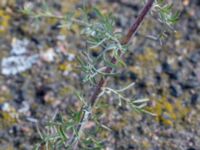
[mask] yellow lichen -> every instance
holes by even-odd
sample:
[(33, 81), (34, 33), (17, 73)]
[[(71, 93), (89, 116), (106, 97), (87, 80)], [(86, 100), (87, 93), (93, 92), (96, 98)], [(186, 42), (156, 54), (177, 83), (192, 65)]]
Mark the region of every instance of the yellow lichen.
[[(81, 30), (79, 25), (77, 24), (70, 23), (70, 24), (65, 26), (65, 25), (62, 27), (61, 26), (60, 33), (62, 35), (68, 35), (72, 32), (69, 31), (73, 31), (73, 35), (75, 32), (78, 36), (80, 34), (80, 30)], [(76, 12), (73, 17), (77, 18), (80, 17), (80, 11), (76, 11)], [(62, 23), (66, 24), (66, 22), (64, 22)]]
[(12, 99), (12, 95), (8, 89), (1, 89), (0, 92), (0, 104), (1, 104), (7, 101), (8, 100)]
[(79, 2), (79, 0), (63, 0), (62, 2), (61, 0), (62, 11), (63, 13), (70, 12), (71, 12), (77, 2)]
[(1, 145), (0, 150), (14, 150), (14, 148), (12, 144), (11, 143), (7, 143), (3, 144), (1, 142)]
[(5, 102), (5, 98), (4, 97), (0, 97), (0, 104), (4, 103)]
[(65, 96), (69, 94), (72, 94), (74, 92), (74, 88), (70, 86), (65, 87), (60, 89), (59, 90), (58, 92), (61, 97)]
[(141, 64), (145, 66), (153, 66), (151, 65), (155, 66), (156, 65), (158, 61), (155, 59), (157, 59), (157, 55), (155, 51), (151, 48), (146, 48), (144, 53), (137, 56), (136, 57), (137, 61)]
[(148, 140), (143, 140), (142, 143), (142, 148), (145, 149), (150, 149), (150, 145), (151, 146)]
[(72, 69), (72, 67), (70, 63), (65, 62), (65, 63), (60, 64), (58, 68), (59, 68), (60, 71), (71, 71)]
[(17, 124), (17, 116), (15, 112), (15, 111), (8, 112), (2, 111), (0, 111), (0, 129), (3, 129), (8, 128), (15, 124), (16, 122)]
[(102, 130), (104, 131), (101, 131), (99, 135), (100, 139), (107, 139), (109, 135), (109, 132), (106, 130)]
[[(131, 71), (137, 74), (139, 78), (141, 78), (151, 75), (155, 68), (159, 63), (157, 59), (157, 57), (158, 57), (156, 52), (151, 48), (146, 48), (142, 54), (138, 54), (135, 58), (136, 62), (137, 62), (135, 66), (132, 66), (128, 69)], [(150, 85), (153, 83), (149, 83)]]
[(181, 39), (183, 35), (182, 32), (176, 31), (175, 34), (176, 39)]
[(0, 34), (6, 33), (9, 27), (9, 23), (10, 17), (5, 11), (0, 9)]
[(182, 118), (186, 117), (187, 113), (188, 115), (189, 109), (185, 106), (184, 106), (180, 100), (175, 100), (177, 101), (173, 103), (169, 102), (167, 98), (163, 96), (162, 98), (156, 101), (154, 101), (155, 105), (150, 108), (148, 108), (148, 110), (153, 112), (153, 113), (157, 114), (156, 118), (155, 118), (157, 122), (158, 122), (164, 125), (168, 126), (172, 126), (177, 123), (180, 122)]

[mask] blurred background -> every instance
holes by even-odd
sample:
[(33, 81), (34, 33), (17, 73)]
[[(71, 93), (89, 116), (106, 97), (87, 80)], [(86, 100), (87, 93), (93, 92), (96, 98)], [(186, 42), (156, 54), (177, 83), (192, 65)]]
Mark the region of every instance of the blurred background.
[[(144, 21), (138, 32), (130, 43), (129, 52), (126, 56), (127, 69), (119, 69), (122, 73), (117, 77), (110, 81), (110, 85), (117, 88), (135, 81), (135, 85), (127, 95), (132, 95), (136, 98), (141, 98), (148, 97), (151, 101), (147, 109), (158, 115), (155, 117), (145, 114), (139, 114), (130, 110), (125, 107), (116, 107), (116, 103), (112, 97), (104, 101), (109, 104), (109, 108), (103, 108), (98, 110), (102, 122), (113, 131), (99, 132), (97, 136), (105, 141), (104, 145), (106, 150), (200, 150), (200, 35), (200, 0), (187, 0), (171, 1), (169, 0), (165, 2), (173, 2), (175, 11), (180, 11), (180, 20), (174, 27), (175, 31), (165, 31), (165, 29), (155, 18), (153, 14), (149, 14)], [(36, 129), (37, 123), (43, 128), (45, 123), (57, 113), (61, 113), (67, 117), (71, 110), (79, 110), (80, 104), (73, 92), (83, 89), (90, 92), (89, 86), (83, 86), (80, 75), (80, 71), (73, 69), (78, 66), (75, 58), (78, 51), (84, 50), (85, 46), (85, 41), (80, 36), (80, 30), (79, 26), (73, 25), (71, 31), (64, 28), (58, 28), (61, 23), (58, 19), (46, 18), (36, 20), (28, 16), (22, 14), (21, 11), (24, 7), (29, 7), (36, 11), (43, 10), (47, 6), (59, 15), (74, 11), (79, 15), (78, 8), (82, 5), (82, 1), (78, 0), (48, 0), (44, 1), (40, 0), (29, 1), (25, 0), (1, 0), (0, 3), (0, 150), (30, 150), (39, 139)], [(116, 30), (125, 34), (131, 24), (137, 16), (143, 5), (140, 0), (88, 0), (89, 5), (98, 7), (104, 13), (112, 12), (116, 22)], [(168, 36), (161, 42), (150, 37), (158, 37), (162, 32), (166, 32)], [(93, 51), (92, 54), (95, 55), (99, 52)], [(45, 1), (47, 5), (43, 5)]]

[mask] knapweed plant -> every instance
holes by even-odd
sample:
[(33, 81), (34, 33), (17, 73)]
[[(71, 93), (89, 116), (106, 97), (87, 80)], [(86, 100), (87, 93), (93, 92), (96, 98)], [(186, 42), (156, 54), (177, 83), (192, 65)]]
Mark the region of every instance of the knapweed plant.
[[(94, 135), (85, 134), (85, 125), (92, 119), (101, 127), (110, 130), (106, 125), (101, 124), (93, 113), (93, 109), (97, 106), (97, 102), (100, 98), (108, 96), (108, 95), (116, 98), (119, 106), (126, 105), (135, 111), (147, 113), (151, 115), (155, 115), (151, 112), (148, 112), (145, 108), (149, 99), (146, 98), (142, 99), (134, 99), (133, 96), (129, 97), (124, 96), (123, 92), (132, 87), (135, 84), (133, 83), (120, 89), (115, 89), (108, 86), (108, 79), (119, 75), (118, 69), (122, 67), (127, 67), (123, 57), (128, 51), (129, 42), (141, 25), (146, 15), (149, 13), (158, 18), (157, 20), (163, 25), (163, 32), (159, 34), (159, 36), (153, 38), (161, 41), (165, 35), (165, 31), (173, 29), (171, 26), (177, 22), (179, 14), (177, 13), (172, 13), (172, 4), (169, 5), (164, 3), (164, 0), (147, 0), (143, 2), (144, 6), (134, 21), (126, 34), (115, 32), (115, 22), (112, 14), (102, 14), (96, 7), (89, 11), (85, 5), (81, 10), (83, 16), (79, 17), (75, 17), (72, 13), (62, 16), (55, 15), (53, 12), (47, 9), (41, 12), (35, 12), (25, 7), (23, 13), (30, 15), (36, 18), (46, 18), (44, 17), (59, 19), (62, 23), (61, 27), (66, 27), (70, 28), (73, 24), (77, 24), (82, 28), (81, 35), (86, 39), (87, 47), (85, 51), (81, 52), (77, 59), (79, 66), (83, 74), (83, 83), (89, 85), (91, 90), (87, 91), (81, 91), (75, 93), (77, 97), (82, 103), (82, 107), (79, 112), (76, 112), (71, 115), (71, 119), (64, 119), (61, 114), (57, 119), (53, 118), (47, 126), (47, 130), (43, 131), (38, 131), (42, 141), (36, 145), (34, 149), (40, 149), (40, 147), (45, 146), (45, 149), (103, 149), (103, 143), (104, 139), (96, 140), (95, 139)], [(91, 53), (92, 49), (97, 49), (100, 51), (97, 56), (94, 57)], [(90, 18), (89, 15), (90, 11), (96, 15), (96, 19)], [(84, 97), (82, 93), (86, 92), (89, 92), (90, 97)]]

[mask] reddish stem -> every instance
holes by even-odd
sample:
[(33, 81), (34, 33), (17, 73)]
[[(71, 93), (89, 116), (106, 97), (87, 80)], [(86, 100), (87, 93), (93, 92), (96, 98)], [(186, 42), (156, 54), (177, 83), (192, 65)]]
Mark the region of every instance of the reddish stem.
[[(153, 4), (154, 0), (148, 0), (148, 1), (143, 8), (139, 15), (133, 23), (131, 27), (129, 29), (127, 34), (122, 40), (121, 44), (125, 45), (126, 43), (127, 45), (133, 35), (137, 32), (137, 30), (147, 14), (150, 10)], [(101, 91), (101, 88), (104, 86), (106, 79), (102, 77), (97, 85), (93, 94), (90, 99), (91, 106), (93, 106), (97, 98)], [(107, 67), (105, 71), (106, 73), (110, 73), (112, 70), (112, 68), (108, 67)], [(113, 64), (117, 63), (116, 62), (116, 60), (113, 56), (112, 61)]]
[[(122, 39), (121, 44), (123, 45), (128, 44), (128, 43), (131, 39), (131, 38), (137, 31), (137, 30), (141, 24), (147, 14), (150, 10), (154, 2), (154, 0), (148, 0), (148, 1), (143, 8), (139, 15), (133, 23), (132, 25), (129, 29), (127, 35)], [(101, 77), (100, 81), (99, 81), (94, 90), (94, 92), (90, 98), (89, 100), (91, 108), (92, 107), (93, 107), (95, 103), (98, 98), (98, 97), (102, 90), (102, 86), (103, 88), (106, 84), (106, 77)], [(107, 67), (105, 70), (106, 73), (111, 73), (112, 69), (111, 67)], [(73, 150), (77, 150), (78, 148), (78, 142), (75, 142), (77, 143), (73, 146)], [(113, 57), (111, 60), (111, 61), (114, 65), (116, 63), (116, 59)], [(81, 130), (82, 126), (83, 125), (80, 124), (77, 129), (78, 133)], [(85, 115), (85, 113), (84, 111), (81, 120), (81, 124), (82, 122)], [(69, 143), (73, 143), (74, 139), (71, 139), (73, 140)], [(119, 53), (121, 53), (120, 51)]]

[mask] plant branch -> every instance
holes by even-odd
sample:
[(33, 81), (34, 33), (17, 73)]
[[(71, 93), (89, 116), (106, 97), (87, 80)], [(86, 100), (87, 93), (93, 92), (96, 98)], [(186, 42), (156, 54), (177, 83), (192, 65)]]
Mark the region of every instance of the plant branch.
[[(150, 10), (154, 2), (154, 0), (148, 0), (144, 7), (143, 8), (139, 15), (133, 23), (131, 27), (130, 27), (126, 36), (122, 39), (121, 44), (124, 45), (128, 44), (128, 43), (131, 39), (131, 38), (137, 31), (142, 22), (147, 14)], [(89, 110), (91, 114), (92, 108), (97, 100), (100, 93), (101, 93), (102, 89), (106, 84), (107, 78), (105, 77), (101, 77), (100, 81), (99, 81), (94, 90), (94, 92), (89, 99), (90, 110)], [(82, 116), (81, 121), (77, 129), (78, 134), (79, 133), (82, 132), (82, 131), (84, 127), (87, 122), (82, 120), (86, 120), (85, 119), (85, 117), (86, 113), (84, 112)], [(78, 142), (74, 142), (76, 138), (77, 137), (72, 137), (70, 141), (72, 141), (69, 143), (76, 143), (72, 146), (73, 148), (73, 150), (77, 150)], [(107, 67), (105, 70), (105, 73), (110, 73), (112, 72), (112, 68), (111, 67)], [(111, 57), (111, 61), (114, 65), (115, 64), (117, 60), (113, 57), (112, 59)], [(89, 118), (86, 119), (87, 120), (89, 120)], [(120, 50), (119, 53), (121, 54)]]
[[(144, 19), (144, 18), (150, 10), (153, 4), (154, 0), (148, 0), (148, 1), (142, 10), (139, 15), (133, 23), (132, 25), (128, 31), (127, 35), (123, 38), (121, 43), (124, 44), (122, 45), (128, 44), (128, 43), (133, 35), (136, 33), (138, 28)], [(93, 106), (96, 101), (96, 100), (98, 96), (101, 92), (101, 89), (104, 85), (106, 81), (107, 80), (103, 77), (102, 77), (97, 85), (93, 94), (90, 99), (91, 106)], [(112, 70), (112, 68), (111, 67), (107, 67), (105, 70), (106, 73), (110, 73)], [(114, 64), (116, 63), (116, 59), (113, 57), (111, 62)]]
[(137, 30), (141, 24), (144, 19), (144, 18), (150, 10), (153, 4), (154, 0), (148, 0), (148, 2), (146, 4), (143, 8), (143, 9), (139, 15), (136, 19), (135, 21), (129, 29), (127, 34), (123, 40), (122, 39), (122, 44), (127, 44), (130, 40), (133, 35), (137, 32)]

